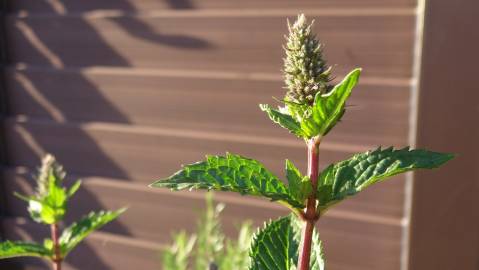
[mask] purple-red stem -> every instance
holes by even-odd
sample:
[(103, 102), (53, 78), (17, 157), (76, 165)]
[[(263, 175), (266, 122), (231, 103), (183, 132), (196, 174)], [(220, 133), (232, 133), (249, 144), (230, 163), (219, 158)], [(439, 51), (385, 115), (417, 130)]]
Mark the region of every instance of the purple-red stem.
[(319, 170), (319, 151), (320, 137), (316, 137), (308, 140), (308, 175), (310, 179), (312, 186), (312, 192), (307, 201), (306, 211), (303, 214), (304, 226), (303, 224), (302, 238), (300, 246), (298, 266), (297, 269), (300, 270), (309, 270), (312, 241), (313, 234), (315, 225), (320, 215), (316, 212), (316, 194)]
[(54, 254), (52, 260), (53, 269), (56, 270), (61, 270), (62, 261), (61, 252), (59, 241), (59, 239), (58, 224), (51, 224), (51, 236), (53, 244), (53, 248)]

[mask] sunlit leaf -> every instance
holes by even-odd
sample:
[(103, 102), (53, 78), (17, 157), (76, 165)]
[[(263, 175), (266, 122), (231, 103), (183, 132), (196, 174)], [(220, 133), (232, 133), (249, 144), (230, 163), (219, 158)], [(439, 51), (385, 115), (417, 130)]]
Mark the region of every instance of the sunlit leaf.
[(417, 169), (432, 169), (440, 166), (453, 158), (453, 154), (440, 153), (424, 150), (411, 150), (407, 148), (396, 150), (391, 147), (386, 149), (379, 149), (355, 155), (349, 159), (329, 166), (321, 173), (319, 178), (317, 195), (320, 210), (328, 208), (329, 206), (357, 193), (374, 184), (382, 181), (394, 175)]
[(154, 182), (151, 187), (163, 187), (175, 190), (190, 189), (199, 189), (214, 190), (238, 192), (244, 195), (249, 195), (262, 196), (270, 199), (274, 201), (281, 201), (295, 208), (303, 208), (304, 204), (296, 200), (290, 193), (287, 187), (274, 175), (263, 166), (260, 162), (237, 155), (229, 154), (225, 156), (207, 156), (206, 161), (196, 163), (184, 166), (184, 168), (168, 178)]

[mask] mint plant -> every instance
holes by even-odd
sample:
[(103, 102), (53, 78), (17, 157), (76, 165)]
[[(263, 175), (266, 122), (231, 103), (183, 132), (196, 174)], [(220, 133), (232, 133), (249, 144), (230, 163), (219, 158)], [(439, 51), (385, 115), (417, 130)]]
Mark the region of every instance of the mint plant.
[(248, 254), (250, 243), (252, 239), (252, 231), (251, 222), (246, 221), (240, 225), (237, 239), (230, 239), (225, 236), (221, 228), (220, 215), (224, 208), (224, 204), (214, 204), (212, 193), (206, 193), (206, 210), (201, 214), (195, 234), (188, 235), (185, 231), (181, 231), (173, 235), (174, 243), (162, 252), (162, 270), (196, 270), (215, 269), (242, 270), (247, 269), (249, 263)]
[(346, 110), (346, 102), (359, 79), (361, 72), (360, 68), (354, 69), (340, 82), (336, 84), (332, 83), (331, 69), (323, 58), (323, 47), (313, 32), (313, 23), (308, 23), (304, 15), (299, 15), (295, 23), (289, 25), (289, 33), (285, 47), (284, 75), (287, 92), (277, 109), (265, 104), (259, 105), (272, 121), (304, 141), (307, 145), (308, 161), (307, 173), (303, 175), (292, 162), (287, 160), (285, 165), (287, 185), (256, 160), (229, 153), (224, 156), (207, 156), (205, 161), (184, 166), (181, 170), (167, 178), (155, 182), (150, 186), (175, 190), (190, 189), (201, 189), (237, 192), (244, 195), (260, 196), (279, 203), (291, 209), (292, 214), (270, 222), (257, 232), (250, 248), (250, 270), (290, 270), (325, 269), (321, 243), (315, 225), (319, 218), (325, 215), (331, 207), (374, 184), (381, 182), (394, 175), (417, 169), (428, 169), (437, 168), (453, 158), (452, 154), (440, 153), (424, 150), (381, 148), (357, 154), (346, 160), (331, 164), (320, 173), (318, 162), (320, 144), (341, 119)]
[(7, 241), (0, 243), (0, 259), (16, 257), (38, 257), (51, 261), (54, 270), (61, 270), (62, 263), (69, 253), (83, 240), (92, 232), (115, 219), (127, 209), (123, 208), (116, 211), (101, 211), (96, 213), (92, 212), (64, 229), (61, 235), (59, 226), (67, 212), (67, 202), (76, 192), (80, 187), (82, 181), (78, 180), (68, 189), (63, 186), (66, 174), (61, 165), (55, 159), (52, 155), (47, 155), (43, 158), (41, 167), (36, 178), (37, 187), (34, 195), (27, 196), (15, 193), (16, 196), (28, 203), (28, 211), (32, 219), (36, 222), (50, 226), (51, 234), (51, 239), (45, 239), (42, 244), (30, 242), (14, 241)]

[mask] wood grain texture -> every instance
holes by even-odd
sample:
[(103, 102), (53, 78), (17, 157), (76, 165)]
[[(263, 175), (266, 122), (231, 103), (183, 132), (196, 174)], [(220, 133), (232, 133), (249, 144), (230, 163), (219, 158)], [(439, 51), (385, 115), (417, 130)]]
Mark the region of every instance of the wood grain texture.
[(332, 7), (336, 8), (375, 7), (391, 7), (395, 8), (404, 7), (411, 8), (415, 7), (416, 2), (412, 0), (365, 0), (361, 1), (353, 0), (324, 0), (319, 2), (314, 0), (300, 0), (293, 2), (285, 0), (276, 0), (256, 1), (252, 0), (236, 1), (212, 0), (143, 0), (139, 1), (131, 0), (103, 0), (94, 2), (90, 1), (65, 0), (59, 1), (36, 0), (16, 0), (11, 2), (13, 11), (46, 12), (61, 14), (71, 12), (81, 12), (102, 9), (117, 9), (127, 11), (132, 11), (171, 10), (210, 9), (227, 8), (234, 9), (253, 8), (257, 9), (286, 8), (295, 8), (299, 9), (316, 8), (325, 8)]
[[(11, 48), (11, 61), (33, 65), (40, 65), (58, 68), (71, 67), (111, 66), (203, 70), (271, 73), (278, 75), (282, 65), (283, 51), (280, 44), (284, 41), (283, 35), (287, 31), (285, 16), (257, 17), (242, 18), (235, 16), (212, 18), (166, 18), (146, 16), (92, 17), (63, 17), (55, 16), (23, 18), (10, 17), (7, 21), (8, 38)], [(351, 16), (343, 17), (323, 16), (315, 18), (318, 22), (317, 29), (322, 40), (326, 45), (326, 53), (331, 64), (337, 64), (337, 72), (343, 73), (357, 66), (364, 67), (364, 76), (409, 77), (412, 63), (412, 43), (414, 31), (413, 15), (395, 16)]]
[[(259, 103), (279, 104), (272, 97), (280, 98), (284, 91), (281, 79), (211, 78), (182, 77), (141, 74), (115, 74), (73, 71), (48, 71), (35, 69), (23, 71), (10, 70), (7, 74), (9, 104), (13, 114), (17, 114), (50, 119), (57, 122), (112, 122), (137, 125), (154, 126), (165, 128), (244, 134), (255, 134), (262, 137), (270, 136), (300, 143), (285, 131), (273, 125), (264, 113), (258, 107)], [(354, 92), (349, 104), (348, 113), (326, 141), (345, 142), (352, 144), (365, 144), (371, 147), (378, 145), (405, 145), (407, 135), (409, 100), (408, 84), (394, 85), (383, 83), (371, 84), (365, 79)]]
[[(66, 269), (159, 269), (158, 249), (170, 239), (170, 231), (182, 229), (193, 230), (196, 217), (203, 204), (203, 194), (199, 192), (174, 192), (146, 188), (153, 180), (170, 175), (183, 164), (203, 159), (205, 154), (223, 154), (228, 151), (258, 159), (283, 178), (284, 159), (289, 158), (304, 171), (306, 162), (304, 143), (272, 124), (257, 107), (258, 103), (276, 103), (270, 98), (282, 96), (281, 72), (286, 18), (292, 18), (299, 12), (305, 12), (317, 21), (316, 31), (326, 46), (326, 56), (339, 78), (354, 67), (361, 66), (365, 71), (360, 85), (353, 95), (345, 118), (323, 143), (320, 161), (322, 167), (351, 155), (381, 145), (403, 146), (407, 143), (411, 73), (416, 0), (297, 0), (234, 1), (214, 0), (106, 0), (90, 1), (68, 0), (11, 0), (11, 12), (7, 19), (8, 40), (11, 64), (6, 70), (7, 93), (11, 116), (5, 120), (9, 166), (1, 171), (8, 187), (9, 219), (2, 219), (10, 238), (40, 238), (46, 234), (25, 219), (27, 215), (21, 202), (9, 195), (16, 189), (28, 193), (32, 190), (31, 172), (39, 163), (40, 156), (47, 151), (56, 155), (73, 177), (82, 177), (85, 183), (70, 206), (72, 215), (83, 214), (92, 209), (117, 208), (129, 204), (130, 210), (116, 222), (97, 233), (69, 259)], [(318, 225), (325, 243), (329, 270), (400, 270), (401, 241), (403, 226), (404, 177), (400, 177), (373, 187), (332, 210)], [(228, 236), (236, 233), (235, 224), (250, 217), (257, 225), (270, 218), (285, 214), (285, 210), (261, 199), (246, 199), (233, 194), (217, 193), (217, 200), (228, 204), (222, 220)], [(21, 261), (29, 269), (45, 269), (40, 264)]]

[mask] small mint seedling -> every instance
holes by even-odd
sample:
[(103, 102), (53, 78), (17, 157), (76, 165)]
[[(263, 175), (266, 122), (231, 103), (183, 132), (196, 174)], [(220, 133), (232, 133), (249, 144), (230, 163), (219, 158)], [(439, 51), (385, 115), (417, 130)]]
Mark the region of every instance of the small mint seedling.
[(59, 232), (59, 222), (63, 221), (64, 217), (67, 212), (67, 205), (68, 201), (80, 187), (81, 181), (77, 181), (68, 189), (63, 186), (66, 174), (61, 165), (58, 164), (52, 155), (46, 155), (42, 161), (42, 165), (36, 178), (37, 187), (34, 195), (28, 196), (22, 195), (15, 193), (16, 196), (28, 203), (28, 210), (32, 219), (36, 222), (43, 224), (50, 225), (51, 231), (51, 239), (45, 239), (43, 244), (15, 241), (16, 242), (8, 241), (0, 243), (0, 259), (16, 257), (39, 257), (51, 261), (54, 270), (61, 270), (62, 262), (73, 249), (92, 232), (115, 219), (127, 209), (123, 208), (116, 211), (101, 211), (96, 213), (92, 212), (78, 221), (65, 228), (60, 236)]
[(188, 189), (201, 189), (237, 192), (244, 195), (260, 196), (278, 202), (292, 210), (292, 214), (267, 223), (256, 235), (250, 248), (250, 263), (249, 270), (324, 270), (325, 265), (319, 236), (315, 230), (315, 224), (331, 207), (373, 185), (385, 180), (394, 175), (417, 169), (428, 169), (437, 168), (454, 157), (450, 154), (433, 152), (425, 150), (382, 148), (355, 155), (346, 160), (330, 165), (320, 173), (318, 161), (320, 143), (341, 119), (346, 109), (346, 102), (359, 80), (361, 69), (355, 69), (345, 76), (343, 80), (335, 85), (331, 83), (331, 71), (323, 57), (322, 46), (312, 31), (312, 24), (308, 23), (304, 15), (299, 15), (297, 20), (293, 25), (289, 25), (289, 33), (285, 47), (284, 74), (287, 91), (280, 107), (274, 108), (269, 105), (261, 104), (260, 108), (267, 113), (270, 119), (296, 136), (304, 140), (308, 148), (308, 170), (305, 176), (290, 161), (286, 161), (286, 169), (287, 185), (256, 160), (232, 154), (221, 156), (207, 156), (205, 161), (187, 165), (170, 177), (155, 182), (150, 186), (175, 190)]
[(238, 238), (234, 239), (228, 238), (224, 235), (220, 221), (220, 216), (225, 206), (222, 204), (214, 204), (212, 192), (206, 194), (206, 209), (201, 214), (195, 233), (191, 234), (182, 231), (173, 235), (174, 240), (174, 244), (162, 251), (162, 270), (211, 270), (215, 269), (236, 270), (243, 270), (248, 268), (249, 260), (248, 252), (252, 237), (252, 229), (251, 222), (247, 221), (242, 223), (239, 228)]

